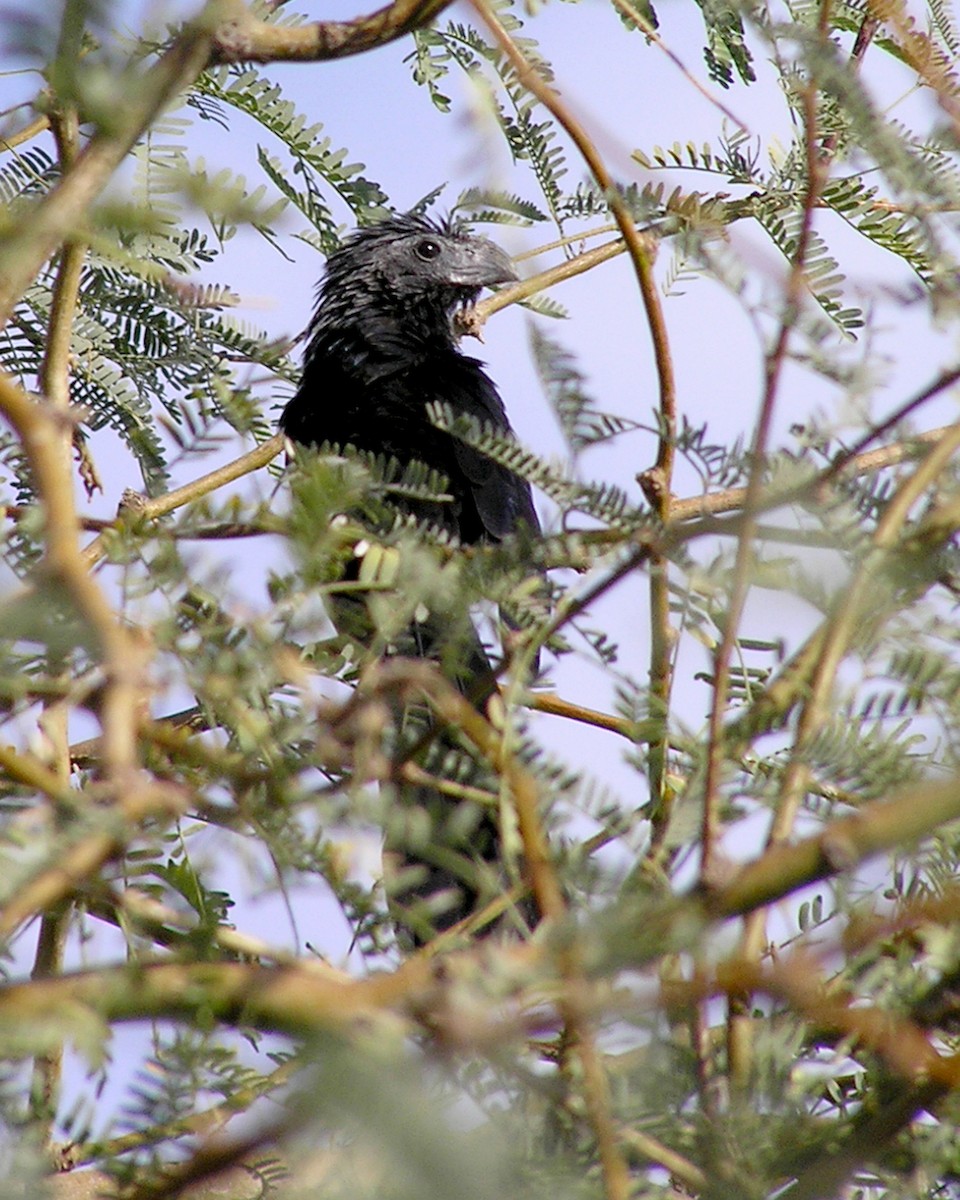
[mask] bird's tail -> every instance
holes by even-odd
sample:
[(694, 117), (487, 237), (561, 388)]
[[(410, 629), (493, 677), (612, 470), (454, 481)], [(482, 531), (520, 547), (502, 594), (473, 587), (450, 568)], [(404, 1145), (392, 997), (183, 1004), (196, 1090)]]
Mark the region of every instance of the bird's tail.
[[(396, 786), (396, 795), (385, 826), (384, 877), (389, 906), (401, 940), (418, 946), (492, 905), (495, 910), (481, 931), (531, 928), (537, 917), (531, 901), (524, 897), (516, 863), (512, 872), (506, 848), (512, 812), (501, 803), (497, 776), (453, 727), (434, 725), (435, 715), (418, 706), (407, 705), (401, 715), (402, 737), (398, 739), (398, 758), (406, 763), (405, 779)], [(448, 626), (435, 627), (427, 621), (414, 623), (408, 633), (409, 649), (416, 657), (442, 662), (445, 674), (481, 713), (497, 690), (494, 673), (477, 631), (470, 625), (460, 640), (452, 663)]]

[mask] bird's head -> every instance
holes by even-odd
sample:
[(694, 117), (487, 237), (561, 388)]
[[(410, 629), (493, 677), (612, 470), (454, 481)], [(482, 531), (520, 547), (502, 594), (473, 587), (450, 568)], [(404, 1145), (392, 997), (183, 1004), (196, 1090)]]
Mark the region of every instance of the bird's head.
[(508, 255), (488, 238), (471, 235), (459, 223), (434, 221), (422, 216), (407, 214), (391, 218), (353, 233), (329, 258), (320, 296), (319, 318), (327, 306), (335, 308), (340, 321), (352, 313), (373, 313), (425, 335), (451, 337), (451, 317), (457, 307), (471, 304), (484, 286), (518, 279)]

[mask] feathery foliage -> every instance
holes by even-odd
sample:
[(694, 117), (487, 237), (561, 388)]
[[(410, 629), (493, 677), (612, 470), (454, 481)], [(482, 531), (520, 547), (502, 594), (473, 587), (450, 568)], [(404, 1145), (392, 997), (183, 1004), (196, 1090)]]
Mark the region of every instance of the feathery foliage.
[[(958, 27), (949, 5), (698, 2), (696, 9), (614, 0), (614, 11), (481, 0), (469, 13), (391, 8), (349, 24), (254, 0), (204, 7), (194, 23), (118, 34), (134, 9), (107, 0), (0, 13), (6, 57), (0, 123), (0, 899), (1, 1195), (81, 1196), (89, 1182), (141, 1200), (210, 1184), (229, 1197), (531, 1198), (941, 1200), (958, 1194), (960, 794), (960, 434), (957, 427)], [(304, 258), (315, 277), (350, 229), (378, 221), (414, 196), (501, 237), (518, 266), (527, 316), (529, 351), (508, 352), (516, 312), (488, 325), (490, 369), (521, 438), (468, 417), (452, 396), (427, 412), (476, 471), (478, 451), (534, 485), (546, 530), (464, 547), (451, 532), (455, 488), (433, 469), (328, 443), (268, 470), (278, 412), (296, 388), (306, 301), (285, 302)], [(385, 903), (379, 852), (384, 833), (441, 866), (490, 819), (499, 823), (502, 872), (489, 908), (410, 955)], [(479, 708), (460, 690), (464, 635), (479, 622), (500, 693)], [(483, 935), (532, 896), (546, 920), (528, 936)], [(395, 801), (411, 786), (443, 796), (442, 821)], [(410, 179), (397, 178), (397, 128), (417, 151)], [(410, 631), (441, 626), (434, 663)]]

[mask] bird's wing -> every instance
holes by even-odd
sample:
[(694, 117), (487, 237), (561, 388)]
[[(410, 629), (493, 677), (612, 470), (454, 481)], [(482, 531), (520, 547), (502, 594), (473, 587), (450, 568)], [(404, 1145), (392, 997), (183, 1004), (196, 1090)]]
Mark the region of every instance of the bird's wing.
[[(539, 532), (540, 527), (528, 483), (481, 452), (458, 439), (454, 439), (454, 454), (456, 463), (468, 484), (479, 518), (487, 535), (498, 540), (516, 531), (524, 523), (532, 533)], [(455, 409), (476, 419), (479, 423), (491, 425), (507, 434), (512, 434), (503, 404), (494, 386), (475, 359), (461, 358), (462, 368), (454, 379), (446, 381), (444, 400)]]

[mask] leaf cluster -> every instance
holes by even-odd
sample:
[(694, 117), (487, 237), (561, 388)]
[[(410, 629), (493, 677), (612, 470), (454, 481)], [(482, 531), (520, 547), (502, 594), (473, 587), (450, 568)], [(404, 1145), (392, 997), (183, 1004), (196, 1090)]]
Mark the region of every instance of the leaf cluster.
[[(903, 123), (879, 104), (851, 43), (877, 15), (862, 4), (700, 5), (707, 77), (737, 98), (773, 79), (791, 135), (783, 146), (716, 117), (714, 133), (640, 150), (611, 190), (584, 176), (568, 112), (529, 80), (564, 87), (532, 36), (536, 14), (484, 0), (476, 20), (437, 18), (412, 30), (410, 69), (441, 115), (458, 111), (451, 74), (469, 79), (515, 169), (498, 187), (467, 186), (451, 206), (477, 223), (517, 226), (572, 276), (586, 246), (629, 216), (644, 236), (635, 259), (654, 341), (661, 405), (653, 416), (632, 409), (633, 386), (609, 399), (562, 337), (530, 324), (532, 365), (563, 438), (561, 457), (539, 453), (441, 402), (428, 412), (435, 426), (528, 480), (546, 502), (545, 536), (463, 548), (449, 535), (447, 481), (426, 467), (326, 445), (226, 494), (200, 464), (244, 437), (265, 442), (297, 375), (290, 345), (236, 320), (230, 249), (241, 243), (285, 266), (295, 241), (325, 257), (348, 229), (391, 212), (391, 197), (332, 128), (307, 118), (268, 68), (210, 60), (123, 160), (123, 189), (74, 213), (0, 332), (0, 548), (0, 922), (4, 943), (0, 1046), (11, 1065), (0, 1071), (7, 1192), (45, 1174), (50, 1140), (145, 1198), (244, 1158), (267, 1195), (415, 1197), (704, 1197), (943, 1197), (956, 1186), (960, 675), (956, 622), (957, 432), (925, 418), (960, 373), (950, 359), (934, 379), (911, 345), (894, 347), (908, 391), (890, 420), (875, 415), (887, 320), (921, 311), (955, 343), (957, 158), (952, 67), (960, 40), (946, 5), (931, 2), (927, 30), (888, 6), (865, 53), (915, 73), (937, 113)], [(118, 93), (163, 51), (155, 38), (109, 43), (113, 7), (78, 0), (34, 31), (47, 76), (35, 131), (0, 144), (0, 255), (26, 244), (60, 182), (84, 168), (69, 138), (113, 138)], [(413, 954), (397, 939), (381, 883), (380, 842), (398, 833), (444, 867), (482, 812), (499, 821), (504, 869), (489, 909)], [(682, 291), (710, 322), (719, 285), (756, 341), (764, 419), (733, 434), (715, 399), (670, 390), (665, 363), (700, 351), (677, 343), (670, 303)], [(54, 519), (117, 446), (165, 515), (128, 501), (91, 549)], [(273, 50), (317, 29), (283, 5), (243, 7)], [(532, 893), (552, 916), (539, 930), (505, 943), (481, 933)], [(652, 4), (615, 4), (638, 64), (659, 52)], [(497, 692), (478, 708), (460, 684), (476, 665), (478, 627)], [(236, 167), (212, 167), (195, 149), (198, 126), (237, 146)], [(440, 816), (397, 803), (406, 785), (449, 799)], [(748, 409), (747, 355), (732, 354), (733, 387)], [(559, 299), (527, 297), (538, 315), (565, 316)], [(131, 1053), (116, 1031), (127, 1021), (147, 1031)], [(486, 11), (513, 42), (512, 56), (482, 23)], [(419, 210), (429, 211), (443, 188), (428, 178)], [(859, 254), (887, 272), (874, 289)], [(72, 299), (67, 247), (81, 258)], [(57, 1067), (64, 1041), (78, 1059)]]

